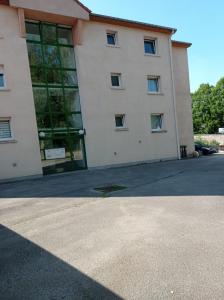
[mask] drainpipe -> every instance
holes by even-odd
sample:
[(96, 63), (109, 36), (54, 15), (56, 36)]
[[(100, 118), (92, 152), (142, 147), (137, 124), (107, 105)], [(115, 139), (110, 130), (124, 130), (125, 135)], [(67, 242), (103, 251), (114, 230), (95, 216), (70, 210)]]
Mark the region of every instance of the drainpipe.
[(169, 38), (169, 47), (170, 57), (171, 75), (172, 84), (173, 100), (174, 113), (175, 125), (175, 129), (177, 145), (177, 151), (178, 159), (181, 160), (180, 146), (179, 135), (178, 126), (177, 117), (176, 100), (175, 84), (174, 81), (174, 68), (173, 64), (172, 47), (172, 43), (171, 38), (175, 31), (173, 30), (172, 34)]

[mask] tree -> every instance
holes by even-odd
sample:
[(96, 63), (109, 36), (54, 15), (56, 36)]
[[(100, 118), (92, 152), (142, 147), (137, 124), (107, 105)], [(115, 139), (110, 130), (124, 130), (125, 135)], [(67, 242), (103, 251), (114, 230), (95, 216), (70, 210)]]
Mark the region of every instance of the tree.
[(198, 134), (213, 134), (218, 133), (218, 129), (224, 126), (224, 78), (221, 78), (218, 82), (215, 87), (208, 84), (201, 84), (199, 88), (196, 92), (192, 94), (193, 106), (193, 116), (194, 132)]

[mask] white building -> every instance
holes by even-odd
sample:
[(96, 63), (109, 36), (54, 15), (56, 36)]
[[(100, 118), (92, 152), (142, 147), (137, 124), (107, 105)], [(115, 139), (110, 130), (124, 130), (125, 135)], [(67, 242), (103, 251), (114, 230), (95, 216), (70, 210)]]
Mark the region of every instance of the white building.
[(70, 0), (0, 0), (0, 180), (11, 178), (63, 172), (86, 168), (112, 166), (169, 159), (180, 159), (180, 146), (185, 144), (189, 155), (193, 150), (193, 133), (187, 50), (191, 44), (171, 40), (176, 29), (93, 14), (78, 1)]

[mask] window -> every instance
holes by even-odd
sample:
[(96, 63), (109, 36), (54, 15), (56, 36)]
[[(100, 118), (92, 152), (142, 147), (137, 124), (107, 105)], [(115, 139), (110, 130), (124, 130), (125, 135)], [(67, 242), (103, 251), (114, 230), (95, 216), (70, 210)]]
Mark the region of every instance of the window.
[(121, 74), (117, 74), (113, 73), (111, 75), (111, 86), (115, 88), (121, 88)]
[(10, 121), (11, 120), (0, 120), (0, 141), (8, 140), (12, 138), (11, 132)]
[(115, 32), (107, 32), (107, 44), (113, 46), (117, 45), (117, 33)]
[(151, 127), (152, 131), (156, 132), (158, 131), (162, 131), (164, 127), (164, 126), (163, 122), (164, 124), (163, 118), (164, 120), (164, 115), (162, 114), (152, 114), (151, 117)]
[(124, 128), (125, 126), (125, 115), (123, 114), (119, 114), (121, 115), (115, 115), (115, 122), (116, 128)]
[(156, 40), (150, 39), (145, 39), (144, 42), (144, 46), (145, 54), (155, 55), (156, 53)]
[(148, 77), (148, 92), (151, 93), (159, 93), (160, 91), (160, 77)]
[(2, 66), (0, 66), (0, 89), (6, 88), (5, 87), (5, 78), (4, 71)]

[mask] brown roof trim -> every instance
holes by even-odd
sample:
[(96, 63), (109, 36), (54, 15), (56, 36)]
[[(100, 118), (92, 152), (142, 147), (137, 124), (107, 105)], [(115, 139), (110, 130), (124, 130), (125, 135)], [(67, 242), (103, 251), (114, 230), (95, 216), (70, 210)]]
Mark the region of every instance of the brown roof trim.
[(110, 24), (122, 26), (132, 28), (142, 29), (145, 30), (157, 32), (169, 34), (172, 34), (176, 32), (176, 29), (173, 28), (160, 26), (151, 24), (134, 21), (108, 16), (90, 13), (90, 21), (94, 21), (97, 22)]
[(173, 40), (172, 42), (172, 46), (175, 47), (184, 48), (188, 48), (192, 46), (192, 44), (190, 43), (178, 41)]
[(9, 0), (0, 0), (0, 6), (1, 4), (4, 5), (9, 5)]
[(90, 13), (91, 13), (91, 10), (88, 8), (83, 4), (79, 1), (77, 0), (73, 0), (78, 4), (85, 10)]

